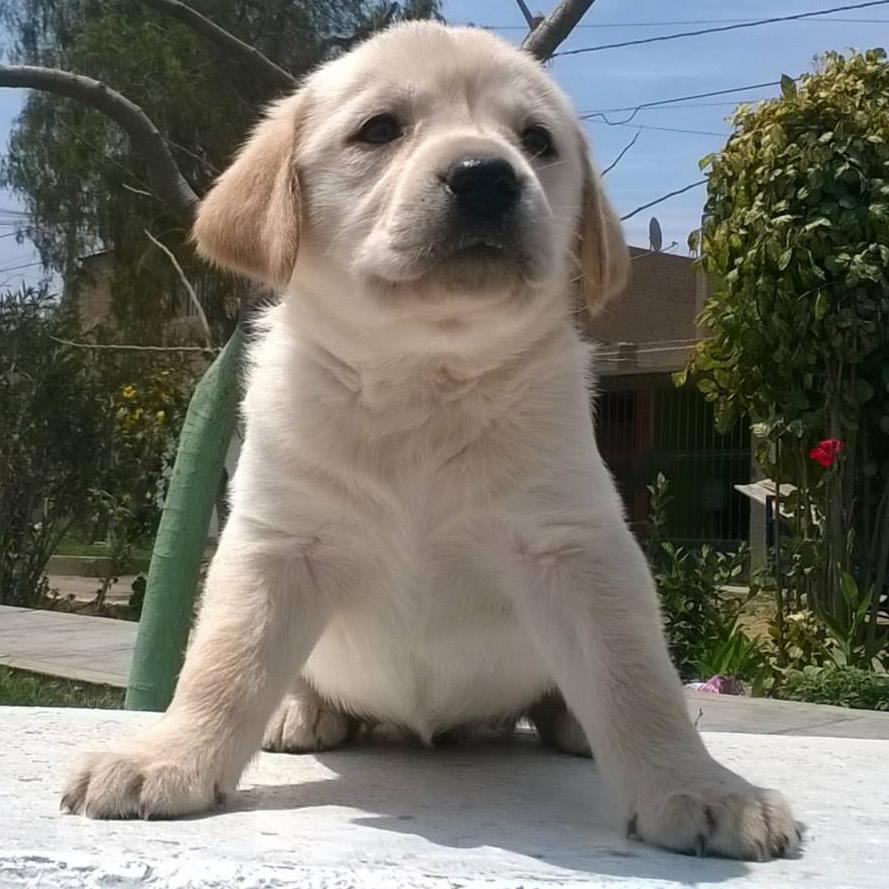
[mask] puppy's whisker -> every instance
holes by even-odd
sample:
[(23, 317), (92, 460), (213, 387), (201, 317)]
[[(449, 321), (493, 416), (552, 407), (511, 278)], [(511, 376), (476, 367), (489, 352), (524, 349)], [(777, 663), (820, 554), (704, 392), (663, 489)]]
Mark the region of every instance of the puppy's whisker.
[(536, 168), (536, 172), (540, 173), (565, 164), (568, 162), (564, 159), (560, 159), (558, 160), (552, 161), (540, 167)]

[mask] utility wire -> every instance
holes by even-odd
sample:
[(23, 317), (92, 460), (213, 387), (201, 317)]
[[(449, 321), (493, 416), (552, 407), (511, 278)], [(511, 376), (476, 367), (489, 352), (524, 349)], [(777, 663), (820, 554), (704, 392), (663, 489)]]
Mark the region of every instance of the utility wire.
[(605, 119), (600, 120), (596, 119), (591, 119), (586, 121), (587, 123), (602, 124), (613, 127), (615, 126), (631, 128), (639, 130), (649, 130), (663, 132), (697, 135), (715, 136), (722, 138), (727, 138), (732, 134), (716, 131), (710, 131), (673, 127), (669, 127), (631, 123), (624, 121), (612, 121)]
[(887, 5), (889, 0), (869, 0), (869, 2), (847, 5), (777, 17), (757, 20), (691, 31), (680, 32), (632, 40), (579, 48), (554, 53), (551, 58), (568, 56), (626, 47), (653, 43), (749, 28), (787, 21), (792, 21), (830, 14), (836, 12)]
[(780, 86), (781, 81), (777, 80), (730, 88), (716, 90), (641, 103), (634, 106), (625, 106), (591, 110), (580, 115), (581, 120), (613, 113), (630, 112), (635, 113), (644, 109), (663, 106), (698, 99), (732, 94), (745, 91)]
[[(625, 22), (599, 23), (581, 23), (575, 26), (575, 30), (586, 29), (610, 29), (656, 27), (671, 27), (703, 25), (742, 24), (749, 23), (751, 19), (700, 19), (692, 20)], [(837, 23), (856, 23), (860, 24), (889, 23), (889, 19), (881, 18), (833, 18), (827, 21), (815, 19), (810, 23), (820, 24)], [(492, 30), (512, 30), (527, 31), (527, 26), (508, 24), (486, 24), (477, 26)], [(475, 24), (470, 22), (456, 23), (469, 26)]]
[(706, 183), (707, 179), (701, 179), (683, 187), (667, 193), (649, 202), (637, 207), (630, 212), (620, 217), (621, 222), (631, 218), (637, 214), (670, 198), (686, 192), (690, 190)]
[(637, 129), (635, 134), (627, 145), (623, 147), (619, 153), (611, 163), (602, 170), (600, 176), (603, 177), (616, 167), (630, 149), (635, 145), (641, 134), (641, 131)]
[(8, 273), (43, 265), (42, 261), (37, 261), (26, 264), (9, 267), (0, 268), (0, 274)]

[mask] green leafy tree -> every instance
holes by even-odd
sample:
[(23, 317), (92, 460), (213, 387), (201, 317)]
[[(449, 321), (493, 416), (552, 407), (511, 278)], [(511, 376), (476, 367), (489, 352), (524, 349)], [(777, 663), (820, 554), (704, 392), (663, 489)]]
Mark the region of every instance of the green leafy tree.
[[(74, 71), (106, 83), (141, 107), (162, 133), (185, 179), (199, 196), (227, 162), (265, 103), (292, 85), (315, 64), (394, 20), (437, 15), (438, 0), (381, 3), (368, 0), (275, 0), (259, 4), (248, 0), (202, 0), (193, 8), (282, 68), (279, 80), (257, 75), (257, 67), (229, 52), (168, 12), (176, 4), (131, 0), (1, 0), (0, 10), (15, 41), (12, 59), (16, 62)], [(113, 261), (112, 286), (118, 325), (136, 338), (157, 341), (177, 286), (177, 275), (168, 258), (145, 236), (149, 230), (170, 248), (198, 289), (217, 342), (223, 341), (233, 326), (238, 285), (232, 279), (210, 272), (196, 262), (187, 240), (188, 220), (178, 216), (152, 192), (143, 162), (116, 124), (95, 110), (46, 92), (31, 92), (10, 137), (8, 153), (0, 169), (0, 183), (23, 194), (31, 221), (20, 233), (34, 239), (47, 265), (69, 276), (82, 255), (108, 249)]]
[(4, 419), (0, 441), (0, 601), (22, 605), (36, 604), (47, 590), (43, 570), (62, 537), (72, 529), (88, 534), (98, 528), (111, 544), (111, 573), (103, 584), (103, 595), (112, 577), (123, 569), (134, 544), (154, 534), (174, 451), (196, 367), (176, 355), (89, 350), (68, 345), (83, 336), (76, 313), (44, 289), (0, 294), (0, 415)]
[(96, 443), (102, 441), (105, 412), (98, 389), (96, 371), (88, 353), (57, 342), (77, 332), (77, 320), (57, 303), (45, 289), (0, 294), (0, 415), (3, 419), (0, 440), (0, 601), (14, 605), (32, 605), (45, 590), (44, 567), (59, 541), (73, 523), (91, 514), (91, 489), (96, 481)]
[(760, 438), (759, 461), (774, 480), (798, 486), (788, 505), (795, 538), (810, 544), (784, 554), (784, 566), (820, 613), (849, 626), (857, 611), (843, 594), (842, 577), (851, 574), (872, 605), (864, 635), (875, 638), (878, 601), (884, 589), (889, 553), (889, 177), (889, 69), (882, 49), (845, 56), (833, 52), (820, 59), (814, 72), (797, 79), (783, 78), (782, 97), (736, 111), (733, 134), (723, 150), (701, 162), (710, 168), (701, 258), (716, 287), (700, 318), (709, 335), (699, 346), (688, 367), (700, 390), (714, 402), (720, 424), (727, 426), (740, 417), (750, 417)]
[(103, 407), (106, 412), (106, 424), (92, 497), (95, 504), (97, 524), (101, 526), (110, 551), (108, 569), (97, 595), (97, 603), (101, 605), (112, 582), (129, 568), (134, 547), (151, 539), (155, 533), (167, 482), (175, 453), (176, 439), (185, 413), (195, 368), (179, 356), (140, 356), (134, 360), (131, 353), (105, 352), (97, 357), (103, 383)]

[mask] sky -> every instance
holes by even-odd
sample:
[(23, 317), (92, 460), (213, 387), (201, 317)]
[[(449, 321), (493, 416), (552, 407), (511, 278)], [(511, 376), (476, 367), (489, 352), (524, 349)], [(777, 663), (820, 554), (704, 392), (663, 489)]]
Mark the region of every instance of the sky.
[[(580, 113), (603, 111), (612, 123), (625, 121), (629, 112), (607, 112), (615, 108), (634, 108), (643, 103), (779, 80), (783, 73), (795, 76), (810, 69), (814, 56), (827, 50), (866, 49), (889, 43), (889, 4), (805, 20), (554, 58), (548, 67)], [(630, 122), (610, 126), (599, 117), (586, 122), (599, 168), (607, 167), (638, 132), (636, 143), (606, 178), (606, 187), (621, 216), (658, 197), (701, 179), (698, 159), (721, 148), (731, 129), (726, 119), (738, 101), (771, 97), (779, 92), (775, 86), (640, 110)], [(560, 50), (574, 49), (846, 5), (856, 0), (689, 0), (667, 3), (662, 0), (597, 0)], [(698, 187), (639, 213), (624, 223), (629, 243), (647, 247), (649, 220), (653, 214), (661, 224), (664, 247), (686, 254), (688, 234), (699, 225), (705, 188)], [(449, 21), (493, 27), (505, 38), (518, 43), (525, 34), (524, 18), (515, 0), (443, 0), (444, 14)], [(39, 282), (43, 274), (39, 267), (15, 268), (39, 260), (31, 243), (18, 244), (12, 235), (11, 211), (21, 210), (22, 202), (16, 195), (0, 190), (0, 286)], [(0, 90), (0, 132), (4, 144), (24, 99), (23, 90)], [(548, 12), (557, 3), (529, 1), (532, 12)]]

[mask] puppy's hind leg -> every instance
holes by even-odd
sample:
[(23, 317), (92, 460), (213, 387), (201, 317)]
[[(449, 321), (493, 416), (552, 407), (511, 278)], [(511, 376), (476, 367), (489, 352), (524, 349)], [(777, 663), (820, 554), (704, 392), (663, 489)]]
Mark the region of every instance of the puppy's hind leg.
[(333, 704), (324, 700), (305, 679), (299, 676), (293, 686), (273, 715), (266, 728), (262, 745), (265, 751), (297, 753), (317, 752), (337, 747), (347, 741), (358, 727), (358, 720), (353, 716), (340, 710)]
[(535, 703), (528, 711), (528, 718), (536, 729), (539, 737), (544, 744), (567, 754), (589, 758), (593, 756), (589, 742), (578, 720), (568, 708), (560, 692), (552, 691)]

